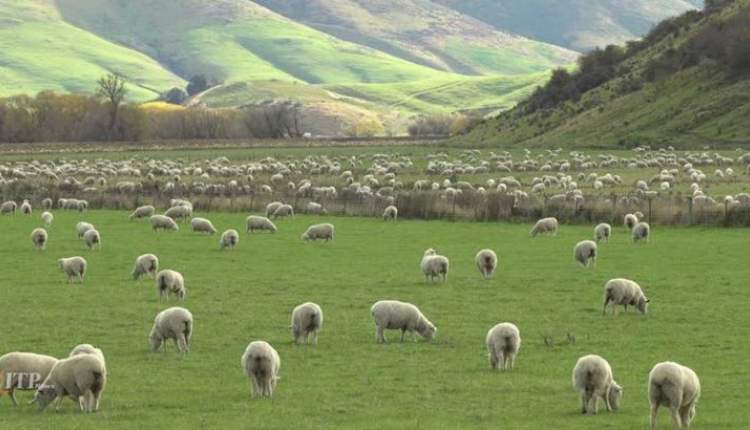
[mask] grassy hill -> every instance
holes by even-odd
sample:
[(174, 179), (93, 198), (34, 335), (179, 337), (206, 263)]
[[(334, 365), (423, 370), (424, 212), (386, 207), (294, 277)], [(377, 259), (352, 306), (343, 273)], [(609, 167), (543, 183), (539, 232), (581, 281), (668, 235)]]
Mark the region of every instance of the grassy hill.
[(580, 73), (565, 80), (563, 75), (544, 88), (512, 110), (482, 124), (461, 140), (467, 144), (520, 144), (526, 146), (632, 146), (645, 144), (701, 147), (707, 144), (732, 147), (750, 142), (750, 124), (746, 121), (750, 113), (750, 0), (736, 0), (714, 14), (692, 13), (662, 24), (642, 45), (613, 51), (611, 55), (623, 57), (611, 67), (612, 77), (577, 97), (558, 97), (571, 89), (571, 84), (582, 80)]

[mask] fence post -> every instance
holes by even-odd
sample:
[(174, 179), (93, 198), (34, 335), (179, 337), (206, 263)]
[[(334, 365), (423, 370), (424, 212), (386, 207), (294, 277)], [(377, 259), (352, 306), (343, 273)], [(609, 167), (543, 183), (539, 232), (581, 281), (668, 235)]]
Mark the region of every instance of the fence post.
[(451, 221), (455, 221), (456, 200), (456, 195), (453, 195), (452, 200), (452, 208)]
[(689, 225), (693, 225), (693, 200), (692, 196), (689, 196), (687, 200), (688, 200), (688, 208), (689, 220), (688, 218)]
[(729, 225), (728, 208), (729, 204), (725, 199), (724, 206), (725, 209), (724, 214), (724, 223), (725, 227), (728, 227)]

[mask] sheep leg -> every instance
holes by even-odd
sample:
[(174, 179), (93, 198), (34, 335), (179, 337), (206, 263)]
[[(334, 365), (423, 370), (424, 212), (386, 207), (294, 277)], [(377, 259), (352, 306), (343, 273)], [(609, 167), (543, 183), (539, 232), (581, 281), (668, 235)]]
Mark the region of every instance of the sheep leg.
[(607, 407), (608, 412), (613, 412), (613, 409), (611, 405), (610, 393), (609, 386), (605, 391), (604, 397), (605, 403), (606, 409)]
[(679, 411), (679, 407), (675, 405), (671, 405), (670, 408), (673, 426), (675, 428), (681, 428), (682, 426), (682, 422)]
[(379, 326), (377, 326), (376, 333), (376, 338), (378, 343), (385, 343), (386, 341), (385, 337), (384, 336), (384, 331), (383, 327)]
[(503, 351), (498, 351), (498, 360), (500, 364), (500, 369), (504, 371), (506, 370), (506, 364), (505, 355)]
[(180, 333), (175, 341), (176, 344), (179, 352), (185, 353), (188, 352), (188, 349), (186, 341), (184, 334)]
[(651, 430), (655, 430), (656, 428), (657, 420), (657, 416), (659, 407), (659, 403), (652, 403), (651, 408), (650, 420)]
[(404, 340), (406, 329), (402, 329), (401, 332), (401, 336), (400, 340), (403, 344)]
[(691, 407), (693, 405), (688, 405), (680, 408), (680, 414), (682, 423), (684, 427), (689, 427), (691, 419), (690, 415)]
[(493, 352), (491, 352), (487, 355), (489, 355), (489, 360), (491, 368), (496, 370), (498, 367), (498, 360), (497, 355)]
[(18, 406), (19, 404), (15, 395), (15, 389), (11, 388), (9, 391), (10, 396), (14, 406)]
[(603, 309), (602, 314), (604, 316), (606, 315), (607, 305), (608, 307), (609, 301), (609, 297), (606, 297), (604, 301)]
[(588, 404), (588, 400), (585, 391), (584, 391), (580, 393), (581, 407), (581, 413), (585, 415), (588, 411), (587, 404)]
[(313, 345), (317, 345), (318, 341), (318, 331), (316, 330), (314, 331), (313, 332), (313, 337), (312, 341)]
[(509, 360), (510, 370), (512, 370), (514, 366), (515, 358), (515, 354), (511, 354), (509, 357)]

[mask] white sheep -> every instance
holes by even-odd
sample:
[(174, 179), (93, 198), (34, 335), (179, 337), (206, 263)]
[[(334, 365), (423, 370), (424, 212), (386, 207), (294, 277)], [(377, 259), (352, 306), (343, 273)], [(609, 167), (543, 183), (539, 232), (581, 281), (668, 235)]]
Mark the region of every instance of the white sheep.
[(0, 357), (0, 372), (2, 387), (0, 390), (0, 397), (7, 393), (10, 397), (14, 405), (18, 406), (18, 402), (15, 395), (15, 390), (36, 390), (41, 383), (45, 380), (56, 363), (59, 360), (50, 356), (32, 353), (22, 352), (11, 352)]
[(311, 302), (307, 302), (295, 307), (292, 312), (291, 321), (291, 328), (295, 343), (299, 344), (303, 341), (307, 345), (309, 336), (312, 334), (312, 343), (317, 345), (318, 333), (322, 327), (323, 321), (323, 312), (319, 305)]
[(145, 205), (137, 208), (129, 215), (129, 219), (138, 219), (150, 217), (155, 214), (155, 208), (151, 205)]
[(386, 207), (383, 213), (383, 219), (386, 221), (396, 221), (398, 216), (398, 210), (396, 206), (391, 205), (387, 207)]
[(644, 240), (648, 243), (650, 236), (650, 225), (645, 222), (640, 222), (634, 226), (632, 232), (632, 238), (633, 242), (638, 242)]
[(14, 215), (17, 208), (17, 204), (13, 201), (4, 201), (0, 207), (0, 214), (5, 215)]
[(475, 262), (483, 278), (487, 279), (491, 277), (495, 271), (498, 263), (498, 258), (495, 252), (489, 249), (483, 249), (478, 252), (475, 257)]
[(425, 282), (434, 281), (437, 277), (446, 283), (449, 270), (449, 259), (443, 255), (438, 255), (434, 249), (431, 248), (426, 250), (420, 263), (420, 267), (425, 277)]
[(43, 250), (46, 249), (46, 245), (48, 240), (48, 236), (47, 231), (43, 228), (37, 228), (32, 231), (31, 235), (31, 239), (34, 246), (37, 249)]
[(82, 239), (87, 231), (94, 229), (93, 225), (87, 222), (78, 222), (76, 225), (76, 230), (78, 239)]
[(255, 230), (268, 231), (274, 234), (277, 230), (277, 228), (273, 222), (269, 219), (265, 217), (251, 215), (247, 217), (246, 222), (247, 232), (251, 233), (257, 231)]
[(575, 260), (585, 267), (589, 267), (589, 265), (595, 265), (596, 261), (597, 253), (597, 244), (593, 241), (589, 240), (585, 240), (580, 242), (575, 246), (574, 251), (574, 256)]
[(619, 408), (619, 402), (623, 394), (623, 389), (613, 378), (613, 374), (610, 364), (603, 358), (597, 355), (592, 354), (579, 358), (573, 370), (572, 377), (572, 384), (574, 389), (579, 393), (581, 401), (581, 412), (584, 414), (597, 414), (600, 397), (604, 402), (608, 411), (613, 412)]
[(184, 284), (184, 279), (181, 273), (172, 270), (166, 269), (157, 273), (155, 281), (160, 300), (163, 298), (168, 298), (170, 293), (174, 294), (184, 301), (186, 294), (186, 288)]
[(179, 205), (181, 206), (174, 206), (168, 209), (163, 215), (171, 218), (176, 221), (178, 220), (182, 220), (184, 221), (192, 217), (193, 211), (192, 206)]
[(68, 283), (73, 282), (73, 279), (77, 278), (82, 283), (86, 274), (87, 266), (87, 261), (82, 257), (76, 256), (74, 257), (57, 259), (58, 267), (67, 275)]
[(626, 214), (624, 217), (624, 225), (627, 229), (632, 231), (633, 227), (638, 223), (638, 219), (636, 215), (632, 214)]
[(696, 408), (701, 392), (701, 386), (698, 376), (692, 369), (674, 362), (663, 362), (655, 365), (649, 374), (649, 387), (648, 391), (650, 404), (650, 421), (652, 430), (656, 428), (658, 408), (664, 406), (670, 408), (673, 426), (678, 428), (689, 427), (696, 415)]
[(32, 207), (29, 201), (24, 199), (20, 207), (20, 212), (25, 215), (31, 215), (32, 213)]
[(375, 303), (371, 308), (370, 312), (376, 324), (376, 338), (378, 343), (382, 343), (386, 342), (384, 332), (386, 329), (401, 330), (401, 342), (403, 342), (405, 334), (408, 331), (416, 341), (415, 333), (419, 333), (424, 338), (429, 341), (433, 339), (436, 333), (437, 329), (422, 313), (415, 305), (408, 303), (392, 300), (382, 300)]
[(47, 227), (51, 226), (52, 223), (54, 219), (53, 213), (46, 211), (41, 214), (41, 219), (45, 226)]
[(318, 224), (310, 226), (306, 231), (302, 234), (300, 239), (304, 241), (315, 241), (319, 239), (323, 239), (327, 242), (334, 239), (335, 229), (333, 225), (329, 223), (325, 223), (323, 224)]
[(245, 374), (251, 381), (253, 397), (271, 397), (279, 379), (279, 373), (281, 362), (278, 352), (268, 343), (264, 341), (254, 341), (249, 344), (246, 349), (241, 358), (241, 365)]
[(149, 336), (150, 347), (153, 352), (159, 351), (160, 346), (166, 353), (166, 341), (170, 339), (174, 341), (179, 353), (186, 353), (190, 351), (190, 342), (194, 326), (193, 317), (190, 311), (181, 307), (171, 307), (158, 313), (154, 320)]
[(557, 235), (559, 224), (557, 219), (553, 217), (549, 217), (538, 220), (530, 232), (531, 236), (535, 237), (539, 234), (551, 234), (555, 237)]
[(275, 219), (281, 217), (294, 217), (294, 211), (292, 206), (287, 204), (284, 204), (280, 206), (272, 213), (271, 217)]
[(159, 261), (157, 256), (153, 254), (144, 254), (137, 257), (135, 263), (134, 267), (131, 274), (132, 274), (134, 280), (139, 280), (142, 275), (149, 274), (153, 278), (155, 278), (159, 265)]
[[(78, 355), (85, 354), (89, 354), (93, 355), (97, 357), (104, 363), (106, 369), (106, 362), (102, 349), (97, 348), (90, 344), (79, 344), (72, 349), (69, 355), (71, 357)], [(85, 404), (95, 404), (95, 410), (99, 408), (95, 398), (93, 398), (93, 394), (90, 393), (87, 395), (79, 398), (79, 408), (83, 410)]]
[(605, 285), (604, 290), (604, 301), (602, 314), (605, 315), (607, 307), (611, 302), (612, 306), (613, 314), (617, 314), (616, 305), (623, 305), (626, 312), (628, 305), (635, 307), (640, 313), (645, 314), (650, 301), (644, 294), (640, 286), (635, 281), (619, 278), (609, 280)]
[(196, 217), (191, 220), (191, 225), (193, 233), (194, 232), (206, 233), (212, 235), (218, 231), (214, 227), (210, 220), (204, 218)]
[(219, 243), (221, 249), (233, 249), (238, 244), (239, 240), (239, 233), (233, 229), (229, 229), (224, 232), (221, 236)]
[(269, 203), (266, 207), (266, 217), (270, 217), (279, 207), (283, 205), (283, 203), (281, 202), (276, 201)]
[(515, 324), (507, 323), (499, 323), (489, 330), (486, 336), (486, 344), (489, 362), (492, 369), (512, 370), (514, 365), (515, 359), (521, 345), (520, 331)]
[(306, 207), (306, 212), (309, 214), (323, 215), (328, 214), (328, 211), (320, 204), (316, 202), (308, 202), (307, 206)]
[(150, 222), (153, 230), (156, 231), (161, 230), (165, 230), (178, 231), (179, 229), (178, 225), (172, 218), (162, 215), (155, 214), (150, 217)]
[(51, 198), (44, 198), (41, 203), (42, 203), (42, 207), (45, 209), (52, 209), (53, 205), (53, 202)]
[(102, 244), (101, 243), (101, 239), (100, 235), (98, 231), (94, 229), (90, 229), (85, 232), (83, 239), (85, 244), (88, 249), (92, 249), (95, 247), (101, 248)]
[(608, 243), (609, 239), (611, 235), (612, 229), (611, 225), (607, 223), (600, 223), (595, 227), (594, 232), (594, 238), (597, 243), (603, 240)]
[(37, 390), (32, 402), (39, 405), (40, 410), (44, 410), (47, 406), (55, 400), (59, 400), (56, 409), (60, 409), (61, 401), (67, 395), (79, 404), (81, 411), (86, 412), (94, 412), (98, 410), (102, 394), (106, 386), (107, 376), (106, 366), (103, 360), (94, 354), (78, 354), (58, 361), (54, 366), (47, 377)]

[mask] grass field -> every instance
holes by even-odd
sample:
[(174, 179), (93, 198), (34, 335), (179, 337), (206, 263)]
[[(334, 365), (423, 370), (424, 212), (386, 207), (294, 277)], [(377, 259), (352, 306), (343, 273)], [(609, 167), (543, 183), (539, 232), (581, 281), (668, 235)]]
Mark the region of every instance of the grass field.
[[(746, 230), (656, 229), (650, 244), (633, 246), (619, 227), (609, 244), (602, 244), (596, 268), (586, 270), (572, 263), (572, 245), (591, 235), (591, 227), (563, 226), (558, 237), (529, 239), (527, 225), (402, 221), (388, 225), (377, 219), (327, 218), (337, 226), (337, 237), (332, 243), (302, 243), (298, 234), (320, 218), (303, 217), (279, 221), (279, 234), (243, 235), (236, 251), (219, 252), (217, 238), (194, 234), (185, 226), (178, 233), (153, 234), (147, 224), (128, 221), (125, 212), (95, 211), (83, 214), (56, 211), (47, 251), (33, 251), (28, 234), (40, 224), (38, 217), (0, 217), (4, 241), (0, 256), (5, 273), (0, 282), (0, 294), (7, 310), (0, 351), (29, 350), (63, 357), (78, 343), (89, 342), (104, 349), (110, 374), (100, 413), (82, 416), (67, 399), (63, 411), (40, 414), (31, 406), (13, 407), (8, 399), (0, 399), (0, 426), (66, 429), (121, 428), (391, 428), (633, 429), (647, 427), (646, 379), (649, 370), (658, 361), (675, 360), (696, 369), (704, 388), (694, 429), (746, 429), (747, 341), (746, 283), (750, 270), (746, 263), (747, 235)], [(149, 251), (159, 255), (162, 267), (183, 272), (189, 293), (183, 305), (196, 316), (191, 354), (180, 358), (171, 345), (167, 354), (148, 352), (147, 336), (156, 312), (177, 302), (159, 304), (152, 281), (133, 282), (129, 276), (135, 256)], [(610, 360), (616, 380), (626, 388), (621, 411), (592, 417), (580, 416), (577, 396), (570, 386), (570, 374), (578, 356), (595, 352)], [(369, 307), (384, 297), (416, 303), (439, 329), (435, 342), (398, 343), (395, 331), (387, 345), (376, 345)], [(238, 361), (247, 344), (256, 339), (268, 340), (280, 352), (282, 379), (272, 400), (252, 400)], [(602, 288), (607, 279), (625, 276), (639, 281), (652, 302), (649, 315), (601, 316)], [(490, 372), (484, 345), (486, 330), (502, 320), (517, 323), (524, 339), (514, 372)], [(306, 301), (318, 302), (326, 318), (318, 347), (292, 346), (288, 325), (292, 307)], [(425, 285), (418, 266), (423, 250), (432, 246), (451, 259), (451, 273), (447, 284)], [(84, 285), (68, 285), (54, 263), (57, 258), (81, 254), (89, 260), (89, 272)], [(481, 281), (472, 258), (484, 246), (497, 250), (501, 267), (492, 280)], [(95, 224), (103, 236), (103, 250), (87, 251), (75, 237), (74, 224), (83, 219)], [(244, 214), (206, 213), (220, 231), (229, 228), (244, 230)], [(546, 347), (543, 336), (552, 336), (556, 346)], [(564, 342), (568, 332), (576, 337), (575, 345)], [(668, 429), (668, 414), (662, 413), (661, 426)]]

